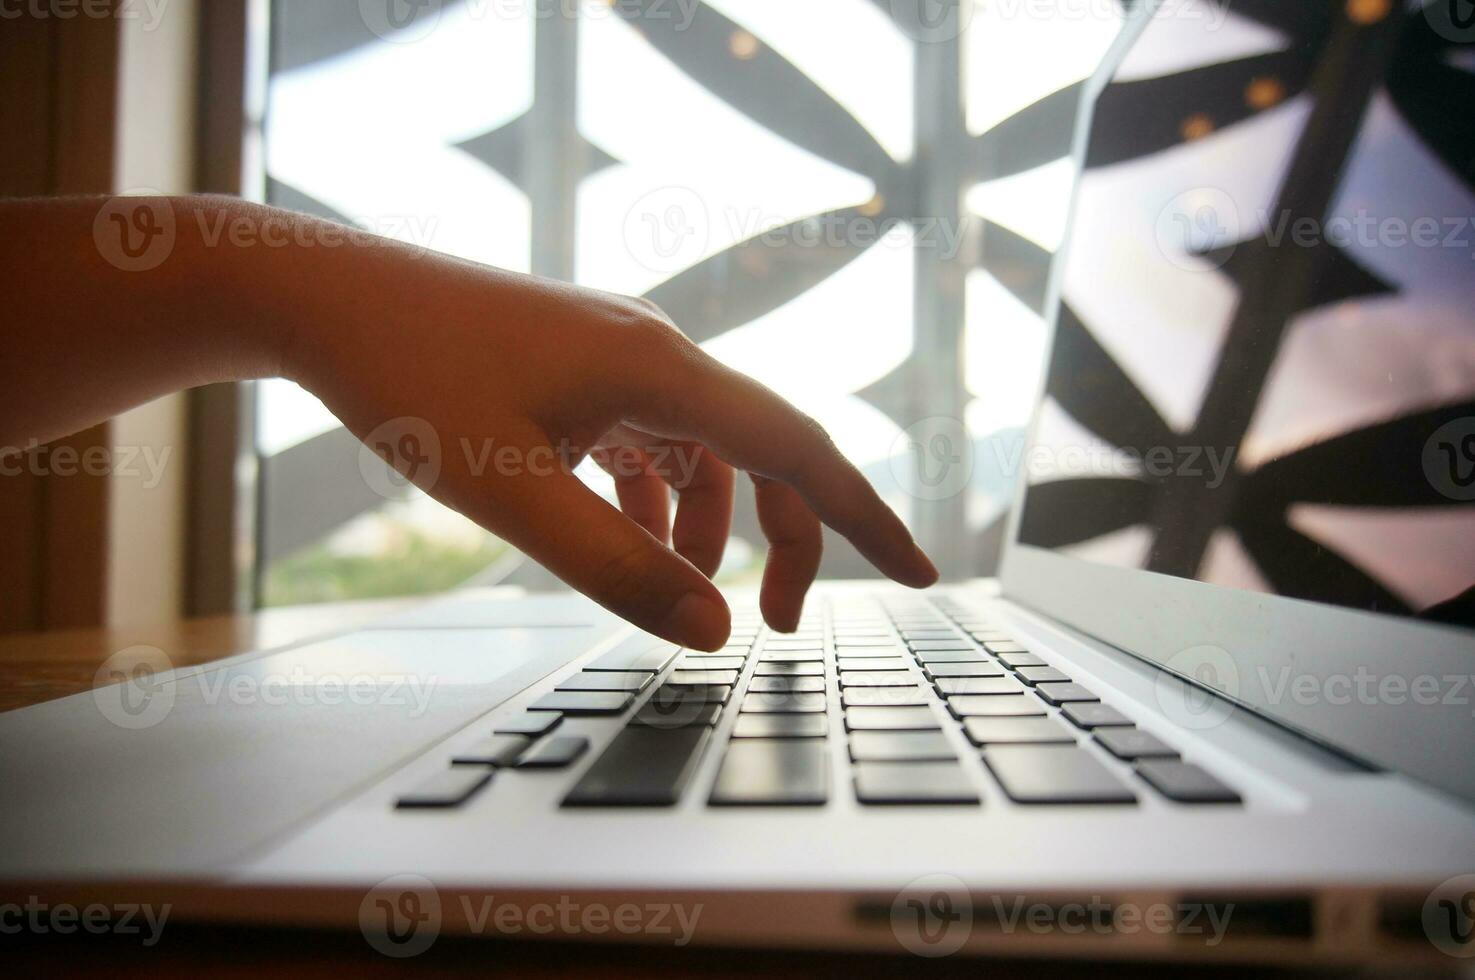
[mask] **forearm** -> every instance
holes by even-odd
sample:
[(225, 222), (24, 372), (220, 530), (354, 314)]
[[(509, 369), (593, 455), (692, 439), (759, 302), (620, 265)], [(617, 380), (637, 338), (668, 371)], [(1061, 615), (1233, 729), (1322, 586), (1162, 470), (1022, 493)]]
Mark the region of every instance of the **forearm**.
[(0, 357), (0, 447), (18, 447), (63, 436), (165, 394), (201, 384), (279, 375), (302, 318), (290, 311), (322, 301), (293, 302), (318, 273), (302, 260), (303, 243), (327, 224), (223, 197), (189, 198), (125, 199), (121, 206), (100, 198), (0, 201), (0, 291), (5, 297), (4, 357)]
[[(577, 308), (588, 301), (588, 291), (470, 263), (318, 219), (224, 197), (0, 200), (0, 293), (6, 298), (4, 356), (0, 361), (0, 450), (64, 436), (164, 394), (211, 382), (286, 376), (317, 390), (346, 349), (380, 352), (356, 369), (386, 375), (380, 390), (394, 391), (395, 347), (404, 334), (442, 317), (464, 317), (469, 297), (487, 321), (537, 328), (555, 310)], [(483, 350), (503, 362), (538, 352), (539, 331), (482, 335)]]

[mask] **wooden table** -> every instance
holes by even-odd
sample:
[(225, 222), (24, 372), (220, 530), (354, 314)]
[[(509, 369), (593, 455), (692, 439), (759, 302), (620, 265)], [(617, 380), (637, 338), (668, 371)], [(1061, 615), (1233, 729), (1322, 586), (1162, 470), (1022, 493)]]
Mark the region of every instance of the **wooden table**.
[[(576, 943), (441, 937), (430, 950), (410, 961), (390, 960), (372, 951), (357, 933), (211, 926), (170, 922), (157, 946), (143, 949), (136, 939), (113, 936), (0, 936), (0, 959), (13, 977), (65, 968), (68, 973), (103, 971), (119, 976), (197, 975), (204, 970), (254, 978), (325, 974), (375, 976), (398, 974), (407, 966), (455, 975), (490, 972), (531, 978), (588, 975), (613, 978), (832, 977), (966, 977), (973, 980), (991, 976), (1070, 977), (1181, 977), (1183, 967), (991, 961), (954, 957), (939, 960), (826, 953), (596, 946)], [(89, 690), (97, 669), (114, 651), (144, 643), (163, 649), (177, 666), (203, 663), (250, 650), (279, 647), (350, 629), (411, 605), (405, 600), (337, 604), (177, 622), (146, 629), (111, 629), (0, 636), (0, 711)], [(1194, 974), (1205, 977), (1244, 977), (1256, 974), (1241, 967), (1195, 967)]]

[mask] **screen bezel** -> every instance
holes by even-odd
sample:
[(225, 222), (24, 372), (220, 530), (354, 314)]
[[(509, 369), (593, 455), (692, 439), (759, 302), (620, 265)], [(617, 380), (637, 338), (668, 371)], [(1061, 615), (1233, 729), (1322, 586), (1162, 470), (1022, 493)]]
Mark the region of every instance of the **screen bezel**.
[[(1291, 728), (1384, 767), (1408, 774), (1475, 804), (1475, 633), (1457, 628), (1215, 585), (1141, 570), (1107, 566), (1019, 542), (1019, 533), (1028, 481), (1027, 467), (1020, 470), (999, 573), (1005, 596), (1121, 650), (1183, 676), (1176, 668), (1201, 656), (1187, 651), (1209, 647), (1224, 651), (1233, 664), (1229, 676), (1184, 678)], [(1084, 88), (1072, 148), (1078, 174), (1083, 168), (1096, 100), (1160, 7), (1162, 0), (1138, 0), (1129, 13), (1123, 31)], [(1371, 703), (1354, 693), (1350, 702), (1340, 704), (1343, 683), (1361, 667), (1376, 678), (1401, 678), (1404, 686), (1429, 677), (1440, 679), (1441, 699), (1458, 677), (1468, 678), (1460, 703), (1420, 703), (1407, 692), (1400, 701), (1376, 691)], [(1070, 236), (1068, 231), (1050, 269), (1045, 321), (1052, 352)], [(1045, 397), (1043, 372), (1027, 439), (1033, 446)], [(1313, 697), (1298, 697), (1284, 682), (1308, 677), (1316, 687)], [(1079, 185), (1072, 189), (1068, 227), (1075, 225)]]

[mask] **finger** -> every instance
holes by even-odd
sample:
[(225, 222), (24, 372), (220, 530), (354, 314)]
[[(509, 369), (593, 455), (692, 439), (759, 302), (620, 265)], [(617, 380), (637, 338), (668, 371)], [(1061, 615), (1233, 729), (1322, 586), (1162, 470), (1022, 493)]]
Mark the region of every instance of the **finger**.
[(878, 496), (863, 475), (842, 455), (819, 425), (757, 381), (723, 366), (688, 342), (680, 341), (671, 369), (650, 371), (634, 396), (639, 402), (639, 426), (668, 436), (702, 441), (735, 466), (791, 484), (820, 519), (850, 540), (868, 560), (890, 577), (909, 586), (924, 587), (937, 581), (938, 571), (912, 539), (904, 524)]
[(662, 544), (668, 544), (671, 536), (670, 507), (670, 487), (651, 467), (651, 460), (645, 453), (634, 447), (620, 447), (611, 451), (599, 450), (590, 454), (599, 466), (612, 476), (621, 510)]
[(670, 443), (670, 463), (663, 474), (678, 493), (678, 504), (673, 532), (674, 549), (710, 578), (715, 575), (721, 563), (731, 531), (736, 478), (734, 470), (707, 447), (692, 443)]
[(797, 628), (802, 612), (805, 595), (817, 576), (822, 552), (822, 535), (820, 521), (791, 486), (760, 476), (753, 476), (759, 524), (770, 545), (760, 593), (760, 606), (767, 624), (782, 632), (791, 632)]
[(672, 551), (565, 470), (560, 469), (548, 474), (519, 476), (505, 481), (498, 498), (497, 514), (488, 516), (487, 526), (502, 535), (573, 588), (645, 630), (677, 644), (703, 650), (719, 649), (730, 633), (730, 613), (719, 592), (701, 571)]
[(666, 439), (626, 425), (619, 425), (602, 436), (603, 449), (596, 452), (614, 462), (624, 453), (640, 452), (645, 462), (645, 471), (658, 476), (677, 492), (678, 504), (672, 537), (676, 551), (710, 577), (717, 573), (730, 535), (736, 479), (735, 471), (707, 447), (696, 443)]

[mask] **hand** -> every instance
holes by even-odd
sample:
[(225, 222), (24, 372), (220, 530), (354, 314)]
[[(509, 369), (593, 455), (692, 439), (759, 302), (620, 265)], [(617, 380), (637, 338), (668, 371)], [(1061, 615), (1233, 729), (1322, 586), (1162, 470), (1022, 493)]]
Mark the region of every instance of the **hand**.
[[(729, 611), (709, 578), (718, 568), (731, 519), (736, 467), (750, 473), (770, 550), (760, 598), (764, 617), (776, 630), (793, 630), (820, 562), (821, 519), (847, 537), (888, 576), (915, 587), (930, 585), (938, 575), (899, 521), (815, 423), (762, 386), (707, 357), (649, 303), (490, 269), (291, 213), (234, 200), (194, 198), (0, 200), (0, 292), (10, 301), (15, 324), (0, 363), (0, 448), (52, 440), (181, 387), (285, 375), (317, 394), (361, 440), (397, 446), (382, 430), (408, 418), (432, 431), (440, 447), (439, 468), (413, 469), (410, 458), (391, 459), (424, 490), (525, 551), (573, 587), (649, 631), (688, 646), (715, 650), (729, 635)], [(176, 230), (158, 263), (140, 271), (121, 259), (98, 221), (121, 208)], [(623, 515), (573, 477), (572, 466), (589, 453), (614, 474)], [(668, 486), (679, 498), (673, 526)]]
[[(842, 534), (887, 575), (914, 588), (932, 584), (938, 574), (898, 519), (816, 423), (754, 380), (718, 364), (682, 335), (658, 308), (648, 302), (511, 274), (434, 255), (405, 260), (389, 251), (354, 266), (330, 313), (299, 328), (285, 371), (320, 397), (360, 439), (403, 416), (432, 428), (441, 446), (439, 473), (433, 482), (391, 457), (423, 490), (515, 545), (578, 590), (644, 629), (694, 649), (717, 649), (728, 637), (731, 616), (712, 582), (729, 534), (737, 467), (751, 475), (760, 523), (770, 546), (761, 592), (761, 612), (775, 630), (793, 631), (821, 558), (821, 520)], [(623, 516), (570, 472), (588, 454), (613, 475)], [(673, 526), (669, 505), (672, 488), (679, 497)]]

